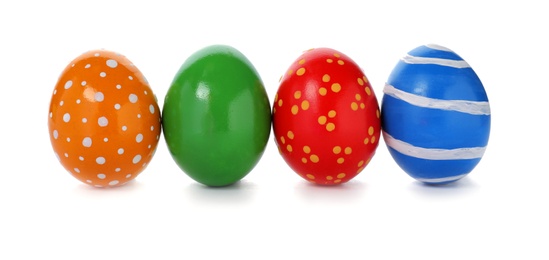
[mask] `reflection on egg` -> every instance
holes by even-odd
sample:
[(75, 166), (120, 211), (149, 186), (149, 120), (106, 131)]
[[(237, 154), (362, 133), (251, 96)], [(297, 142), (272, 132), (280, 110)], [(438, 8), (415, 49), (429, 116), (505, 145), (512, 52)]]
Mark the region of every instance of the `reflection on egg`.
[(488, 98), (480, 79), (467, 62), (454, 52), (447, 48), (432, 44), (415, 48), (400, 60), (390, 75), (384, 90), (382, 105), (382, 119), (383, 137), (392, 156), (401, 168), (412, 177), (421, 182), (433, 184), (441, 184), (453, 182), (462, 178), (472, 171), (480, 161), (484, 153), (489, 139), (491, 114)]
[(98, 187), (118, 186), (127, 183), (143, 171), (152, 158), (158, 143), (161, 130), (160, 111), (155, 97), (148, 83), (142, 74), (125, 56), (105, 50), (96, 50), (84, 53), (71, 62), (61, 74), (52, 94), (49, 110), (48, 123), (50, 138), (55, 154), (65, 169), (81, 182)]

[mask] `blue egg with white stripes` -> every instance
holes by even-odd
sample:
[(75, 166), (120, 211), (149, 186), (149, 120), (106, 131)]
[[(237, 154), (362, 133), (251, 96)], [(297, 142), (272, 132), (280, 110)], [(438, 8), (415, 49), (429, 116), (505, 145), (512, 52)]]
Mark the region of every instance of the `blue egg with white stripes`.
[(438, 45), (428, 44), (413, 49), (399, 61), (392, 71), (384, 88), (381, 109), (381, 120), (384, 141), (391, 155), (402, 170), (418, 181), (429, 184), (445, 184), (454, 182), (466, 176), (477, 166), (484, 154), (489, 140), (491, 117), (490, 105), (484, 86), (476, 73), (467, 62), (450, 49)]

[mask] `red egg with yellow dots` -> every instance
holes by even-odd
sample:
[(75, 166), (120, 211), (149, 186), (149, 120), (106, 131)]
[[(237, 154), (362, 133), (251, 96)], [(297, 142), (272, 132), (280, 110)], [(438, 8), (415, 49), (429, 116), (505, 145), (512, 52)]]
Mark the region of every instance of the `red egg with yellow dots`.
[(308, 181), (322, 185), (335, 185), (347, 182), (363, 171), (373, 157), (378, 146), (380, 134), (380, 111), (376, 96), (364, 72), (351, 58), (336, 50), (328, 48), (316, 48), (305, 52), (295, 60), (281, 78), (279, 87), (273, 105), (273, 130), (277, 147), (285, 162), (299, 175)]

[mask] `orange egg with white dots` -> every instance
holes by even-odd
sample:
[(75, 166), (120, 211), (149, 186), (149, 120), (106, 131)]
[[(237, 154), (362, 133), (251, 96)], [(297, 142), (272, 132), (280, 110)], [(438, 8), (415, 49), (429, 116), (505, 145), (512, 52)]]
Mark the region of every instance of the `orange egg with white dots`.
[(281, 155), (287, 164), (299, 175), (310, 182), (322, 185), (335, 185), (347, 182), (362, 172), (372, 159), (378, 146), (381, 128), (379, 105), (375, 94), (365, 74), (353, 60), (341, 52), (328, 48), (315, 48), (305, 52), (295, 60), (280, 79), (280, 84), (273, 105), (273, 129), (275, 141)]
[(143, 74), (125, 56), (106, 50), (95, 50), (84, 53), (72, 61), (62, 72), (52, 93), (48, 117), (49, 136), (54, 152), (63, 167), (79, 181), (97, 187), (112, 187), (122, 185), (133, 179), (144, 170), (154, 155), (161, 132), (161, 117), (156, 98)]

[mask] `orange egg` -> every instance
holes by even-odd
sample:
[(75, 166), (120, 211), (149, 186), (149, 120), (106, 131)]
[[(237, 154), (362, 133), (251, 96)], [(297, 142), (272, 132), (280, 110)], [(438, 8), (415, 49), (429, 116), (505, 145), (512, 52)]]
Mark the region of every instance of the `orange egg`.
[(84, 53), (71, 62), (61, 74), (53, 92), (49, 109), (48, 124), (51, 143), (56, 156), (65, 169), (81, 182), (98, 187), (108, 187), (122, 185), (133, 179), (144, 170), (154, 155), (161, 132), (161, 117), (156, 98), (144, 76), (125, 56), (107, 50), (95, 50)]

